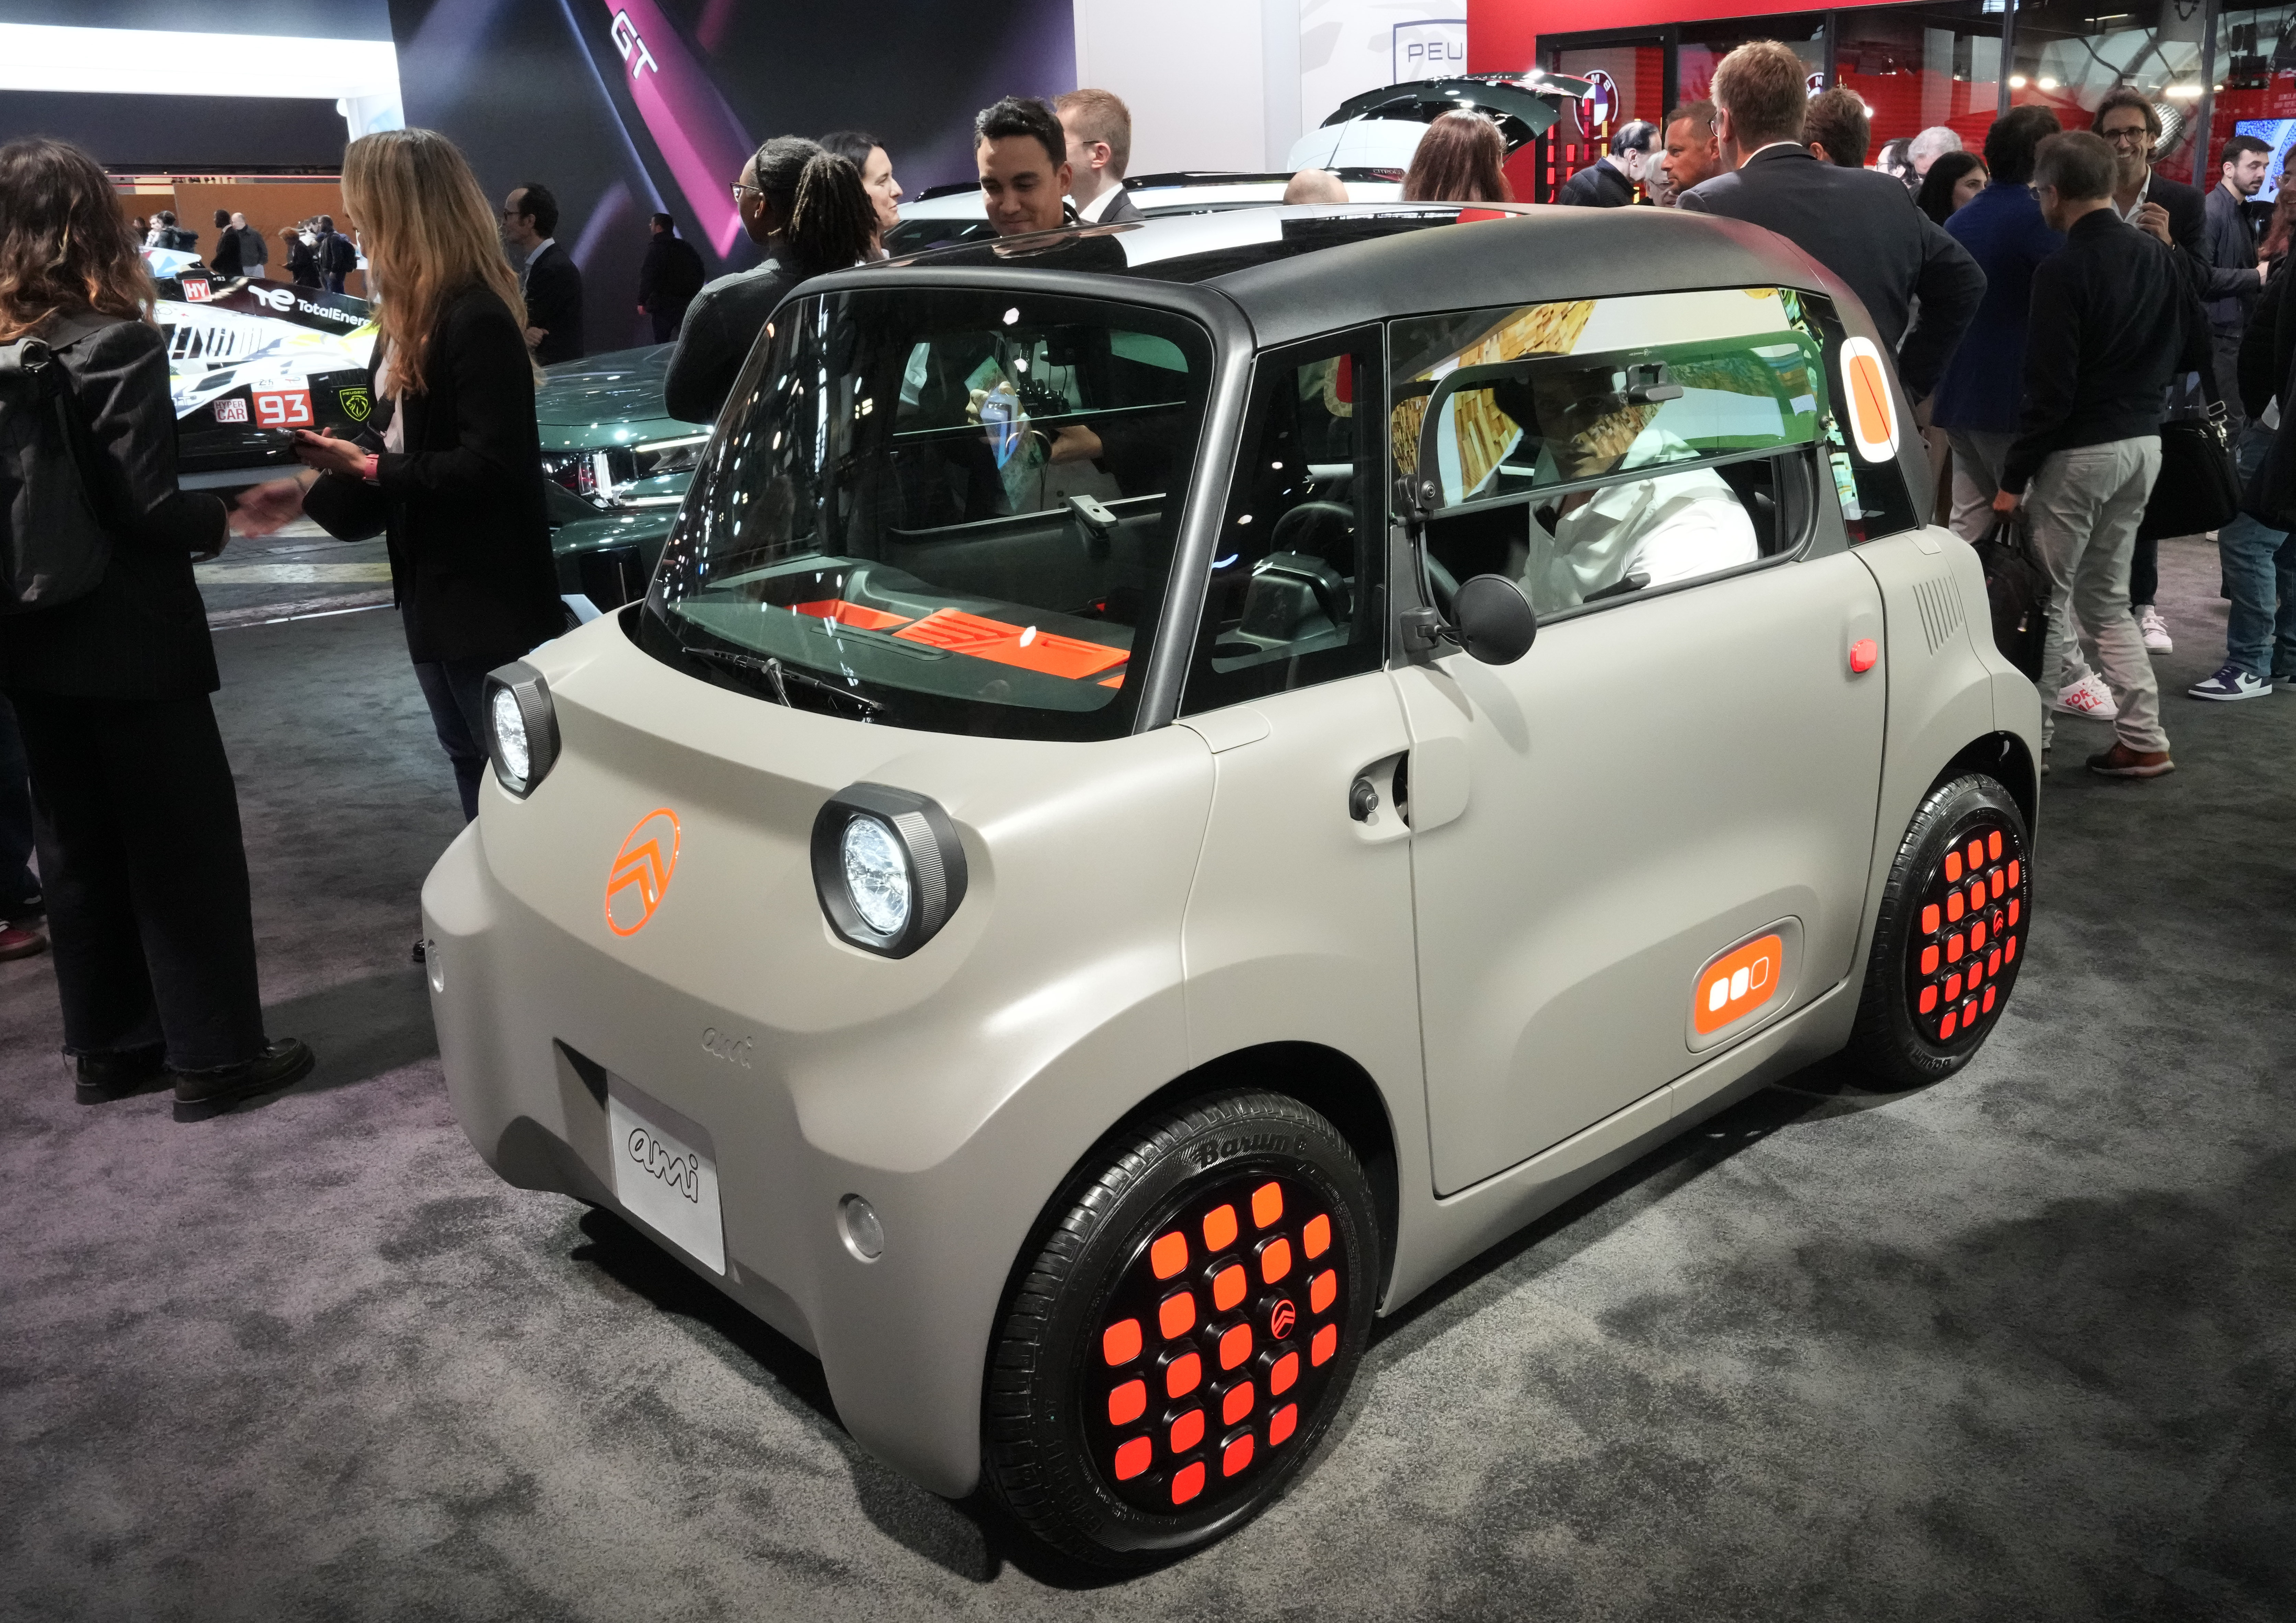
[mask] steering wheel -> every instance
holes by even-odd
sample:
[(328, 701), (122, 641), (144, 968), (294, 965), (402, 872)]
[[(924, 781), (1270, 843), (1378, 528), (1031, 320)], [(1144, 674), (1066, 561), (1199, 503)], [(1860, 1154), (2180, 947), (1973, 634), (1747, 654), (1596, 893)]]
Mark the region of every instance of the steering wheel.
[(1294, 506), (1279, 518), (1270, 537), (1270, 552), (1294, 552), (1316, 557), (1333, 565), (1344, 576), (1353, 574), (1353, 537), (1357, 515), (1351, 507), (1327, 501), (1308, 501)]

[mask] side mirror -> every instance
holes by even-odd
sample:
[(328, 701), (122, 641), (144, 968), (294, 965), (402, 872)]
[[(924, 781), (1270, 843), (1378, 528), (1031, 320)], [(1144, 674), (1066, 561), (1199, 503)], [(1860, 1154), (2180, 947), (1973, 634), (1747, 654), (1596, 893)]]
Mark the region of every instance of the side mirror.
[(1487, 665), (1508, 665), (1521, 659), (1532, 646), (1538, 630), (1535, 611), (1518, 584), (1505, 576), (1488, 573), (1473, 577), (1458, 586), (1453, 597), (1451, 618), (1456, 642), (1472, 657)]

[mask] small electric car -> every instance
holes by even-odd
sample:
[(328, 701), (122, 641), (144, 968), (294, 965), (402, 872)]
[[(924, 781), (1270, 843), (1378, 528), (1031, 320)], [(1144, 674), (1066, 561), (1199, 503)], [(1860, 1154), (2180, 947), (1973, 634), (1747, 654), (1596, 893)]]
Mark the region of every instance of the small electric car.
[(2038, 701), (1995, 649), (1976, 556), (1923, 515), (1927, 468), (1887, 357), (1852, 297), (1783, 240), (1733, 222), (1654, 210), (1423, 208), (1231, 212), (964, 246), (808, 283), (776, 311), (716, 429), (648, 594), (490, 677), (491, 787), (424, 887), (428, 969), (447, 1086), (467, 1135), (504, 1178), (617, 1210), (697, 1275), (819, 1357), (843, 1423), (873, 1454), (945, 1496), (987, 1487), (1035, 1534), (1079, 1560), (1120, 1566), (1201, 1544), (1263, 1507), (1308, 1460), (1341, 1401), (1374, 1323), (1508, 1233), (1752, 1089), (1838, 1051), (1894, 1086), (1953, 1074), (2000, 1021), (2030, 927)]

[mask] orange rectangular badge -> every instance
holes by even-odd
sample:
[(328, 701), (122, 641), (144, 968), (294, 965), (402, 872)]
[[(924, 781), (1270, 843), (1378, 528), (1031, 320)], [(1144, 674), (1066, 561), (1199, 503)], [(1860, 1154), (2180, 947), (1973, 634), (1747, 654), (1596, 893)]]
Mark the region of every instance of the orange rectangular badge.
[(791, 605), (792, 611), (863, 629), (883, 630), (907, 624), (911, 617), (894, 614), (839, 599), (825, 599)]
[(999, 663), (1072, 679), (1088, 678), (1128, 659), (1128, 651), (1009, 625), (945, 607), (894, 634), (898, 637)]
[(1707, 965), (1695, 982), (1693, 1029), (1701, 1036), (1707, 1036), (1762, 1007), (1778, 992), (1784, 967), (1784, 940), (1775, 932), (1735, 949)]

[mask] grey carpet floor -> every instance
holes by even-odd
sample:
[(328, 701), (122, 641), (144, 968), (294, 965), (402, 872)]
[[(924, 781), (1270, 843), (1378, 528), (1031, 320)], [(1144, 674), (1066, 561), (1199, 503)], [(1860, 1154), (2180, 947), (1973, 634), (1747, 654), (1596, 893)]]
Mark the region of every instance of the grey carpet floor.
[[(389, 611), (222, 632), (224, 722), (242, 791), (272, 1029), (315, 1041), (318, 1072), (278, 1101), (195, 1127), (174, 1124), (162, 1094), (85, 1111), (70, 1101), (44, 960), (0, 967), (0, 1615), (83, 1619), (1228, 1618), (2260, 1619), (2296, 1617), (2296, 1127), (2286, 1049), (2295, 1027), (2296, 693), (2228, 707), (2166, 701), (2180, 773), (2144, 786), (2089, 780), (2078, 763), (2106, 729), (2068, 725), (2046, 793), (2033, 956), (1998, 1035), (1964, 1076), (1919, 1094), (1874, 1095), (1821, 1069), (1759, 1096), (1538, 1225), (1384, 1324), (1324, 1457), (1272, 1513), (1210, 1552), (1140, 1578), (1083, 1587), (1020, 1547), (980, 1507), (940, 1502), (869, 1459), (838, 1426), (817, 1366), (609, 1219), (496, 1182), (451, 1119), (409, 945), (417, 883), (457, 818)], [(2179, 652), (2159, 664), (2172, 690), (2214, 668), (2222, 643), (2211, 549), (2175, 546), (2163, 564)]]

